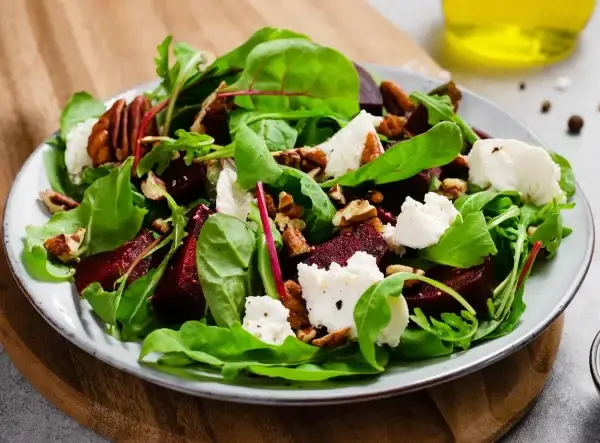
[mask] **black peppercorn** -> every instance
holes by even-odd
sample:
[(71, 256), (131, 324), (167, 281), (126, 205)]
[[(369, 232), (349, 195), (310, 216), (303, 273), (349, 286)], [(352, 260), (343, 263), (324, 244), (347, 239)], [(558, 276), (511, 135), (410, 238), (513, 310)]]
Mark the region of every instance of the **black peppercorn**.
[(579, 135), (584, 124), (584, 121), (582, 117), (578, 115), (573, 115), (569, 118), (568, 123), (568, 134), (573, 135)]
[(526, 89), (526, 85), (525, 82), (520, 82), (519, 84), (519, 88), (520, 90), (524, 90)]
[(551, 107), (551, 102), (548, 100), (544, 100), (541, 105), (541, 112), (544, 113), (548, 113)]

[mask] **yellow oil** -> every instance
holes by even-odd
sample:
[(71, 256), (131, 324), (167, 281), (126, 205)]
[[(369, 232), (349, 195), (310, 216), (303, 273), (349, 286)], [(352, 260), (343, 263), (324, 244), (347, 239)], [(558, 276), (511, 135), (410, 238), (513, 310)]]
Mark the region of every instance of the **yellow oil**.
[(446, 42), (451, 51), (484, 65), (493, 65), (507, 67), (516, 67), (552, 63), (568, 55), (575, 46), (578, 34), (582, 31), (594, 9), (595, 0), (443, 0), (446, 28), (445, 32)]

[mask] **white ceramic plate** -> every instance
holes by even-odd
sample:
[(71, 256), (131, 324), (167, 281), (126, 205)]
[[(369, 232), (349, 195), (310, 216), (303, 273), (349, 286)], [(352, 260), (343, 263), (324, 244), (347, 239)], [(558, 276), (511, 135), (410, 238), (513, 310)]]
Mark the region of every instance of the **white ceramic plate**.
[[(379, 398), (427, 387), (462, 376), (497, 361), (533, 340), (564, 310), (577, 291), (587, 271), (591, 258), (594, 242), (593, 224), (590, 209), (580, 189), (575, 197), (576, 208), (564, 214), (565, 224), (573, 228), (573, 234), (565, 240), (554, 260), (538, 268), (527, 284), (525, 298), (527, 308), (518, 327), (509, 335), (481, 344), (469, 350), (446, 357), (411, 363), (395, 364), (380, 376), (352, 381), (345, 380), (316, 384), (289, 383), (267, 379), (244, 379), (232, 384), (209, 379), (193, 381), (165, 374), (139, 365), (137, 361), (140, 349), (140, 343), (122, 343), (105, 334), (87, 303), (81, 301), (73, 286), (68, 283), (52, 284), (34, 281), (27, 274), (19, 258), (23, 247), (24, 229), (26, 225), (41, 225), (48, 219), (47, 213), (37, 200), (38, 191), (50, 187), (44, 172), (42, 157), (48, 146), (42, 145), (30, 156), (15, 180), (7, 202), (4, 219), (4, 246), (11, 269), (24, 293), (42, 316), (60, 333), (80, 348), (115, 367), (157, 384), (193, 395), (239, 402), (286, 405), (305, 405), (350, 402)], [(540, 140), (521, 124), (491, 103), (465, 90), (459, 111), (472, 125), (496, 137), (513, 138), (540, 145)], [(426, 91), (437, 85), (433, 81), (392, 68), (370, 66), (380, 77), (395, 80), (408, 91), (419, 90)]]

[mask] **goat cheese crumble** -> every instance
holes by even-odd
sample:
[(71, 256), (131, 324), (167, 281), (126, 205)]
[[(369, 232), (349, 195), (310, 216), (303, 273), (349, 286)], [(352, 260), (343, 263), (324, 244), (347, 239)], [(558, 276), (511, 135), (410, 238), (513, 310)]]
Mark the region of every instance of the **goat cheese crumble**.
[(259, 339), (266, 343), (278, 345), (284, 342), (288, 336), (295, 336), (288, 321), (289, 311), (280, 301), (267, 296), (248, 296), (245, 302), (245, 314), (242, 327), (247, 331)]
[(512, 139), (485, 139), (476, 141), (468, 157), (469, 167), (469, 182), (483, 188), (491, 188), (499, 191), (514, 190), (520, 192), (524, 200), (539, 206), (549, 203), (555, 198), (559, 203), (566, 201), (566, 197), (560, 186), (561, 173), (560, 168), (552, 159), (549, 153), (543, 148)]
[(70, 132), (65, 137), (66, 146), (65, 155), (65, 162), (67, 170), (71, 180), (75, 184), (81, 183), (81, 173), (85, 167), (92, 166), (93, 161), (87, 152), (88, 140), (92, 132), (93, 127), (98, 120), (97, 118), (90, 118), (74, 126)]
[(225, 167), (219, 175), (216, 186), (216, 211), (234, 216), (245, 222), (251, 209), (251, 204), (254, 199), (253, 195), (241, 188), (237, 182), (237, 173), (229, 167)]
[[(348, 261), (347, 266), (343, 267), (333, 262), (328, 270), (319, 268), (315, 265), (310, 266), (303, 263), (298, 264), (298, 278), (301, 285), (310, 323), (316, 327), (325, 327), (330, 333), (347, 327), (351, 328), (350, 339), (357, 339), (357, 330), (354, 320), (354, 309), (356, 304), (365, 291), (374, 283), (383, 280), (384, 276), (379, 269), (375, 258), (363, 251), (357, 251)], [(391, 322), (381, 333), (377, 340), (378, 345), (387, 344), (394, 347), (399, 345), (401, 335), (408, 324), (409, 317), (407, 304), (400, 294), (398, 297), (389, 297), (388, 303), (392, 312)]]
[(388, 249), (393, 252), (397, 255), (402, 256), (406, 253), (406, 248), (402, 245), (397, 242), (395, 234), (397, 228), (389, 223), (383, 225), (383, 230), (382, 235), (386, 241), (388, 245)]
[(390, 246), (397, 247), (403, 246), (418, 249), (422, 249), (437, 244), (442, 236), (454, 221), (459, 214), (449, 199), (433, 192), (425, 194), (424, 203), (419, 202), (408, 196), (402, 205), (401, 212), (397, 218), (395, 229), (392, 234), (390, 228), (384, 227), (384, 236)]
[(383, 147), (380, 142), (375, 129), (375, 125), (379, 125), (382, 120), (362, 110), (359, 114), (354, 117), (346, 126), (342, 128), (329, 139), (318, 146), (327, 155), (327, 165), (324, 173), (329, 177), (336, 178), (360, 167), (362, 154), (368, 134), (372, 132), (375, 136), (381, 152), (383, 152)]

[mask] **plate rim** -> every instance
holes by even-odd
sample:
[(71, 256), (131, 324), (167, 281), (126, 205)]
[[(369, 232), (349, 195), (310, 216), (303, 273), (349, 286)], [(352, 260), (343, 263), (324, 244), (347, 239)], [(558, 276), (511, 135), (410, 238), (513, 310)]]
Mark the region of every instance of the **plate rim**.
[[(560, 315), (571, 302), (581, 286), (591, 266), (595, 243), (595, 229), (594, 220), (589, 201), (576, 180), (576, 192), (583, 205), (589, 228), (584, 257), (584, 266), (579, 269), (565, 293), (545, 318), (515, 343), (509, 343), (488, 353), (478, 359), (459, 367), (446, 370), (406, 386), (387, 388), (383, 387), (363, 393), (347, 393), (318, 398), (302, 398), (303, 389), (290, 390), (296, 395), (288, 398), (270, 398), (264, 395), (255, 396), (244, 394), (219, 393), (217, 389), (194, 389), (176, 382), (179, 379), (156, 370), (144, 371), (144, 367), (132, 368), (105, 352), (100, 352), (75, 334), (70, 334), (59, 324), (53, 321), (35, 301), (15, 264), (20, 260), (20, 256), (15, 256), (7, 249), (9, 225), (7, 215), (12, 207), (11, 202), (16, 183), (22, 180), (27, 167), (36, 155), (42, 155), (47, 137), (31, 153), (23, 164), (14, 179), (5, 201), (2, 224), (4, 253), (12, 275), (23, 294), (47, 323), (67, 340), (82, 350), (109, 365), (141, 379), (183, 393), (205, 398), (229, 401), (240, 403), (285, 406), (310, 406), (362, 402), (408, 393), (431, 387), (463, 377), (492, 364), (521, 349), (544, 332)], [(486, 98), (464, 87), (460, 89), (508, 116), (538, 140), (542, 140), (519, 120)], [(383, 65), (364, 63), (367, 67), (393, 70), (431, 82), (440, 81), (400, 68)], [(115, 95), (113, 99), (129, 92), (146, 87), (156, 82), (149, 82), (135, 86)], [(322, 391), (334, 393), (336, 389), (331, 388)]]

